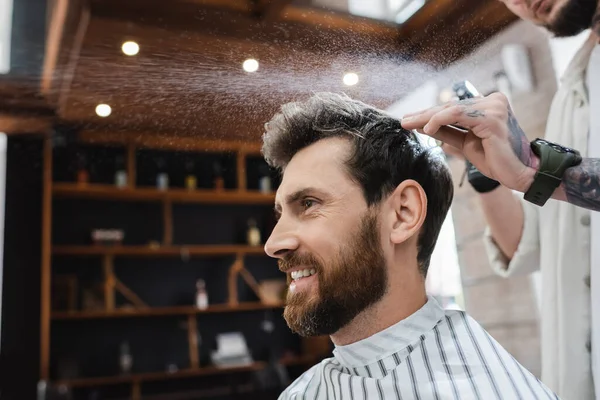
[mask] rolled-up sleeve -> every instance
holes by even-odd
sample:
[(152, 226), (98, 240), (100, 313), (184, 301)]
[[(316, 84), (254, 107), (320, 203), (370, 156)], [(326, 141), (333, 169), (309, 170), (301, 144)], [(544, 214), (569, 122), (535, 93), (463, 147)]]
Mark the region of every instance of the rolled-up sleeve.
[(486, 227), (484, 235), (484, 242), (489, 259), (490, 265), (496, 274), (505, 277), (528, 274), (539, 270), (540, 262), (539, 218), (539, 208), (536, 206), (520, 198), (524, 213), (524, 224), (521, 239), (512, 260), (508, 260), (495, 242), (491, 234), (489, 227)]

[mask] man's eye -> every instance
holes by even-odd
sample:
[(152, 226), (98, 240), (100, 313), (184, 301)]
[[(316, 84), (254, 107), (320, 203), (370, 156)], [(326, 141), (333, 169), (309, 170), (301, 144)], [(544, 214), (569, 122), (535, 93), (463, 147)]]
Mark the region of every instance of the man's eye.
[(310, 199), (303, 199), (301, 202), (302, 207), (305, 209), (307, 209), (313, 206), (314, 204), (314, 200)]

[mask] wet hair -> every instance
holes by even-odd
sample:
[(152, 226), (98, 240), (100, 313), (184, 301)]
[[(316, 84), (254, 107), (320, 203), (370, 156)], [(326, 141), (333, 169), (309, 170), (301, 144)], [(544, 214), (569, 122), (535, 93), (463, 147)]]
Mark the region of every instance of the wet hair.
[(283, 105), (280, 111), (266, 124), (263, 139), (262, 153), (268, 164), (282, 172), (296, 153), (302, 149), (322, 139), (334, 137), (348, 138), (354, 147), (346, 163), (349, 175), (362, 189), (366, 201), (369, 206), (378, 204), (393, 192), (399, 184), (408, 179), (416, 180), (422, 187), (427, 197), (427, 214), (418, 239), (418, 261), (420, 273), (426, 276), (432, 254), (443, 223), (453, 198), (453, 186), (450, 172), (441, 151), (424, 145), (415, 134), (402, 128), (400, 121), (375, 108), (342, 94), (326, 93), (315, 94), (304, 102), (292, 102)]

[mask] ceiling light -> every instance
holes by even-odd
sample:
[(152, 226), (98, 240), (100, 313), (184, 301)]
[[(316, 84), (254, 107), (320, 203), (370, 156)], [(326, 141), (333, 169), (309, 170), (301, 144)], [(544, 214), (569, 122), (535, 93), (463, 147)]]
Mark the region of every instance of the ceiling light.
[(129, 56), (133, 56), (138, 54), (139, 50), (139, 46), (136, 42), (132, 41), (128, 41), (123, 43), (122, 48), (123, 53)]
[(97, 105), (95, 110), (97, 115), (101, 117), (107, 117), (111, 114), (112, 110), (110, 106), (106, 104), (101, 104)]
[(356, 85), (359, 81), (359, 78), (357, 74), (355, 73), (346, 73), (343, 78), (343, 81), (345, 85), (350, 86)]
[(248, 59), (244, 61), (243, 65), (243, 69), (247, 72), (255, 72), (258, 70), (259, 66), (259, 64), (257, 60), (253, 59)]

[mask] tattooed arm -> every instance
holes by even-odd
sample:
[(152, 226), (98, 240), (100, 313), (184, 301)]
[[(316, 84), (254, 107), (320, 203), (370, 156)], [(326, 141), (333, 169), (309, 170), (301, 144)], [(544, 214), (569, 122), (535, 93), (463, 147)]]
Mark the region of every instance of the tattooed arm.
[[(580, 207), (596, 211), (600, 211), (600, 159), (594, 159), (588, 158), (583, 160), (580, 164), (566, 170), (561, 184), (555, 191), (552, 196), (553, 199), (564, 201)], [(528, 177), (521, 191), (525, 191), (530, 187), (534, 180), (536, 171), (539, 167), (539, 159), (531, 150), (529, 142), (512, 113), (510, 111), (508, 124), (511, 135), (511, 145), (517, 156), (524, 164), (531, 168), (527, 174)]]
[(583, 159), (581, 164), (566, 170), (561, 186), (554, 195), (559, 200), (562, 196), (561, 190), (566, 194), (566, 199), (569, 203), (596, 211), (600, 211), (600, 159)]
[[(595, 211), (600, 211), (600, 159), (584, 158), (580, 164), (566, 170), (561, 184), (555, 191), (552, 197), (554, 199), (564, 201), (577, 206)], [(535, 170), (530, 172), (530, 177), (529, 179), (532, 183), (535, 175)]]

